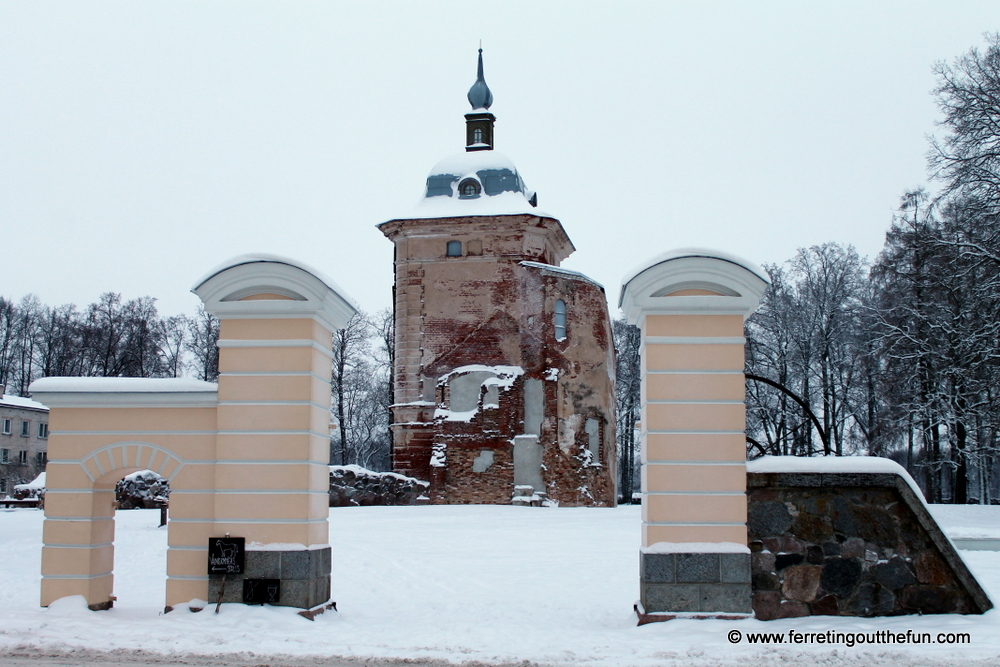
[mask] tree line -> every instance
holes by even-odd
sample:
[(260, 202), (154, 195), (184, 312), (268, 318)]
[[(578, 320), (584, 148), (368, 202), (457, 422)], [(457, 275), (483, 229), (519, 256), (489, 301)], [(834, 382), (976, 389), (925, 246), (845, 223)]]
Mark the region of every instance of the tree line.
[[(32, 294), (16, 302), (0, 296), (0, 382), (9, 394), (29, 396), (28, 388), (35, 379), (52, 376), (87, 377), (193, 377), (212, 382), (218, 378), (218, 354), (219, 320), (200, 307), (196, 315), (159, 316), (154, 298), (146, 296), (124, 301), (119, 293), (108, 292), (82, 309), (73, 304), (52, 307), (43, 304)], [(392, 312), (383, 311), (372, 317), (358, 312), (343, 329), (334, 333), (332, 383), (331, 464), (358, 464), (378, 471), (391, 468), (390, 409), (392, 398)]]
[(108, 292), (81, 310), (74, 303), (53, 307), (42, 304), (36, 296), (29, 295), (16, 302), (0, 296), (0, 384), (5, 386), (8, 393), (27, 396), (30, 383), (39, 377), (58, 376), (91, 377), (170, 377), (191, 376), (213, 381), (218, 373), (218, 320), (202, 309), (193, 317), (183, 315), (160, 317), (153, 298), (147, 296), (124, 301), (118, 293)]
[[(870, 263), (849, 246), (828, 243), (803, 249), (784, 264), (765, 266), (772, 283), (758, 310), (746, 323), (747, 423), (748, 455), (837, 455), (866, 454), (893, 458), (905, 466), (922, 487), (930, 502), (993, 503), (1000, 496), (1000, 223), (1000, 35), (991, 34), (983, 51), (973, 49), (951, 63), (936, 63), (937, 86), (933, 92), (942, 116), (942, 135), (931, 139), (928, 161), (935, 194), (922, 187), (903, 193), (880, 254)], [(619, 370), (620, 456), (629, 457), (632, 418), (628, 406), (635, 406), (634, 369)], [(627, 329), (622, 322), (615, 330), (619, 359), (634, 359), (635, 342), (622, 333)]]

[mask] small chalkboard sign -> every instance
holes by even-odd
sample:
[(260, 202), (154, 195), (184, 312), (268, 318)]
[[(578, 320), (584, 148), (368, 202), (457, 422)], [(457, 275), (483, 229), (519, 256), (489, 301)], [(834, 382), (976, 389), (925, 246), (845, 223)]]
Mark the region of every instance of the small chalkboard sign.
[(278, 604), (280, 597), (280, 580), (276, 579), (243, 579), (243, 602), (246, 604)]
[(244, 570), (245, 554), (245, 537), (214, 537), (209, 539), (208, 560), (208, 574), (242, 574)]

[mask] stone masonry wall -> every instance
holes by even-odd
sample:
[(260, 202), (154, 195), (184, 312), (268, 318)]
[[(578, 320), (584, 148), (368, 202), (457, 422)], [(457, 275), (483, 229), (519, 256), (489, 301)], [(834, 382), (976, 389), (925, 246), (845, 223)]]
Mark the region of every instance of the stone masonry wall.
[(993, 606), (914, 491), (897, 475), (878, 473), (752, 473), (748, 475), (748, 535), (750, 547), (754, 613), (761, 620), (812, 615), (871, 616), (940, 613), (981, 613)]

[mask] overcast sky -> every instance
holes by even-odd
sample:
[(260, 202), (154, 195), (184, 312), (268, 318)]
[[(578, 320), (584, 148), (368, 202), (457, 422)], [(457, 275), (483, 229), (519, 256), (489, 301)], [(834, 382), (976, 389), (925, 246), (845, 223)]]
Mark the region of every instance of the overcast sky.
[(475, 78), (476, 50), (483, 41), (486, 80), (493, 91), (497, 149), (513, 160), (544, 211), (560, 219), (578, 250), (562, 266), (584, 272), (605, 285), (615, 306), (622, 276), (641, 260), (672, 248), (691, 245), (718, 248), (760, 263), (781, 263), (802, 247), (835, 240), (874, 258), (903, 191), (926, 183), (926, 134), (936, 131), (932, 65), (983, 45), (983, 33), (1000, 29), (1000, 6), (995, 2), (516, 2), (360, 3), (2, 2), (0, 15), (0, 295), (15, 299), (34, 292), (45, 304), (90, 303), (105, 291), (158, 298), (161, 314), (193, 313), (199, 301), (188, 291), (203, 273), (235, 254), (270, 251), (304, 261), (335, 279), (367, 311), (390, 306), (393, 248), (374, 225), (412, 211), (433, 163), (464, 148), (465, 94)]

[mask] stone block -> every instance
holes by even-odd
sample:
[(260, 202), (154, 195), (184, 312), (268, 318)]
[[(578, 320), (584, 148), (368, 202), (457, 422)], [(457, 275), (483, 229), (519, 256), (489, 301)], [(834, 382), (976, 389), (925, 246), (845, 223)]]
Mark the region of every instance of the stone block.
[(269, 551), (247, 550), (245, 553), (245, 578), (256, 578), (279, 579), (281, 576), (281, 552), (275, 551)]
[(799, 565), (787, 568), (784, 572), (781, 590), (786, 599), (804, 602), (811, 602), (815, 600), (819, 589), (821, 576), (822, 568), (814, 565)]
[(788, 567), (800, 564), (804, 561), (805, 557), (803, 554), (795, 553), (778, 553), (775, 558), (775, 567), (776, 571), (780, 571)]
[(742, 613), (749, 613), (753, 612), (752, 603), (752, 595), (750, 583), (744, 584), (704, 584), (700, 586), (700, 611), (707, 612)]
[(923, 584), (938, 586), (946, 585), (950, 583), (952, 578), (948, 567), (936, 554), (930, 551), (924, 551), (917, 556), (914, 561), (917, 579)]
[(817, 600), (809, 605), (810, 609), (812, 615), (840, 615), (837, 598), (833, 595), (827, 595)]
[(229, 575), (225, 578), (224, 593), (223, 592), (223, 577), (220, 575), (210, 575), (209, 582), (208, 601), (211, 605), (219, 602), (220, 594), (222, 594), (222, 602), (227, 603), (242, 603), (243, 599), (243, 575)]
[(829, 558), (822, 568), (821, 581), (822, 588), (827, 592), (835, 595), (842, 599), (850, 597), (860, 582), (862, 570), (861, 563), (857, 559), (839, 558)]
[(304, 580), (289, 580), (283, 579), (281, 582), (280, 597), (279, 604), (282, 606), (290, 606), (308, 609), (314, 606), (313, 602), (315, 593), (312, 581)]
[(772, 620), (778, 617), (779, 610), (781, 602), (781, 594), (776, 591), (759, 591), (755, 590), (752, 596), (752, 605), (754, 614), (758, 620)]
[(743, 584), (750, 583), (751, 572), (750, 563), (750, 554), (736, 553), (725, 553), (720, 555), (720, 579), (721, 583), (736, 583)]
[(867, 617), (887, 614), (894, 609), (896, 600), (892, 592), (874, 582), (866, 581), (859, 585), (856, 593), (844, 606), (844, 611), (852, 615)]
[(720, 554), (714, 553), (677, 553), (676, 558), (676, 582), (681, 583), (718, 583), (720, 579)]
[(309, 550), (299, 550), (295, 551), (287, 551), (281, 552), (281, 566), (280, 577), (282, 581), (287, 580), (301, 580), (313, 578), (314, 574), (312, 564), (312, 560), (313, 551)]
[(903, 558), (895, 557), (884, 563), (879, 563), (871, 567), (871, 573), (878, 584), (889, 590), (896, 590), (904, 586), (916, 583), (916, 578), (909, 565)]
[(959, 605), (959, 596), (957, 592), (951, 589), (937, 586), (917, 585), (910, 585), (902, 588), (899, 593), (900, 602), (902, 607), (913, 612), (924, 614), (936, 614), (951, 613), (957, 610)]
[(643, 582), (658, 583), (676, 583), (675, 562), (675, 554), (652, 554), (640, 553), (640, 577)]
[(642, 583), (640, 587), (641, 595), (641, 602), (647, 613), (672, 612), (693, 612), (700, 611), (700, 591), (698, 585), (684, 584), (664, 584)]
[(769, 592), (773, 591), (775, 592), (781, 590), (781, 583), (777, 575), (772, 572), (759, 571), (753, 573), (752, 580), (752, 587), (754, 591)]
[(787, 507), (783, 502), (775, 501), (755, 502), (748, 505), (748, 527), (750, 534), (758, 538), (763, 538), (781, 535), (787, 532), (792, 523), (792, 518)]

